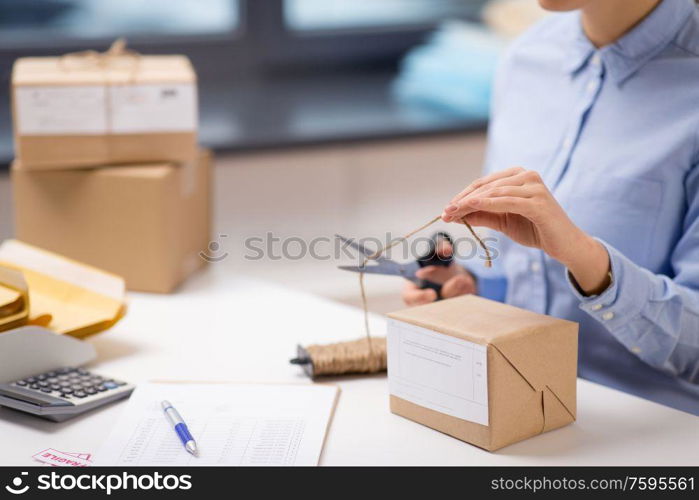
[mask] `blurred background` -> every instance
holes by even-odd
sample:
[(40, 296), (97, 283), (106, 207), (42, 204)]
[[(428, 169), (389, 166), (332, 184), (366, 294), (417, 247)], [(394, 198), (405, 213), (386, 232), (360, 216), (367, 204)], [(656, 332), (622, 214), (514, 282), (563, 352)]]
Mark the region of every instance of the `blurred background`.
[[(326, 237), (338, 233), (356, 237), (398, 235), (432, 218), (452, 195), (479, 174), (483, 157), (491, 86), (498, 57), (511, 39), (543, 15), (534, 0), (118, 0), (0, 0), (0, 199), (0, 238), (12, 237), (12, 203), (7, 167), (13, 156), (9, 85), (12, 62), (20, 56), (55, 55), (88, 49), (105, 50), (116, 37), (125, 37), (132, 49), (148, 54), (186, 54), (191, 58), (199, 77), (200, 143), (217, 151), (214, 190), (214, 238), (228, 257), (215, 266), (279, 282), (348, 303), (359, 303), (356, 279), (334, 269), (336, 263), (311, 258), (251, 261), (245, 258), (244, 238), (273, 234), (281, 239)], [(374, 277), (368, 283), (372, 309), (381, 312), (399, 307), (400, 280)]]

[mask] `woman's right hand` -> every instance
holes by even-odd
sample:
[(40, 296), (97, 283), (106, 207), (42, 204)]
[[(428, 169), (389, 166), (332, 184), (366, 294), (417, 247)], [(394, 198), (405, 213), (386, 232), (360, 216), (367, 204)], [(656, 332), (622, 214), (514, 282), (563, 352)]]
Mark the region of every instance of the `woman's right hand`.
[[(449, 266), (427, 266), (420, 269), (416, 272), (418, 278), (442, 285), (441, 294), (442, 298), (452, 298), (460, 295), (475, 294), (477, 290), (475, 278), (463, 267), (452, 261)], [(437, 300), (437, 293), (432, 289), (421, 289), (415, 284), (407, 281), (402, 293), (403, 302), (410, 307), (425, 304)], [(450, 244), (445, 242), (437, 251), (438, 255), (443, 258), (450, 256), (453, 250)]]

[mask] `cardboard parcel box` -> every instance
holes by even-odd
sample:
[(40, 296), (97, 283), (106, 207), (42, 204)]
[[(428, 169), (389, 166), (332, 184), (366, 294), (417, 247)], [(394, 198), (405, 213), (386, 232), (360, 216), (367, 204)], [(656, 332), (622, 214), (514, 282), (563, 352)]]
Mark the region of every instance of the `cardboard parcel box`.
[(181, 281), (204, 263), (198, 252), (207, 250), (210, 239), (209, 175), (211, 156), (208, 151), (201, 151), (196, 162), (188, 164), (161, 164), (107, 167), (86, 170), (44, 171), (25, 170), (20, 162), (14, 162), (11, 172), (15, 212), (15, 230), (18, 239), (122, 276), (128, 289), (152, 292), (168, 292), (173, 290)]
[(389, 314), (388, 335), (388, 370), (391, 411), (395, 413), (490, 451), (571, 423), (576, 419), (577, 324), (524, 310), (475, 296), (463, 296)]
[(15, 147), (16, 155), (26, 169), (42, 169), (88, 167), (108, 164), (177, 161), (191, 161), (197, 151), (197, 100), (196, 75), (188, 59), (183, 56), (147, 56), (113, 51), (101, 54), (90, 52), (54, 57), (19, 58), (14, 65), (12, 75), (12, 94)]

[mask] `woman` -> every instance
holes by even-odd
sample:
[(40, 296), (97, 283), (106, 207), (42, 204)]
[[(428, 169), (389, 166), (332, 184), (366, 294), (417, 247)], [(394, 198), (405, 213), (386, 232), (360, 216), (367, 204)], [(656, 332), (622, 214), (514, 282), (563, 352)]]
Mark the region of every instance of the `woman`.
[[(514, 43), (502, 65), (496, 82), (486, 167), (489, 174), (466, 187), (447, 204), (441, 217), (448, 222), (467, 221), (502, 233), (496, 267), (507, 280), (506, 302), (520, 307), (580, 322), (579, 373), (583, 377), (699, 414), (699, 10), (693, 0), (539, 0), (545, 9), (576, 12), (551, 15)], [(442, 283), (444, 296), (478, 292), (478, 279), (456, 264), (448, 268), (424, 268), (420, 277)], [(436, 300), (434, 292), (408, 285), (403, 296), (409, 306)], [(473, 264), (469, 270), (476, 274), (482, 271)]]

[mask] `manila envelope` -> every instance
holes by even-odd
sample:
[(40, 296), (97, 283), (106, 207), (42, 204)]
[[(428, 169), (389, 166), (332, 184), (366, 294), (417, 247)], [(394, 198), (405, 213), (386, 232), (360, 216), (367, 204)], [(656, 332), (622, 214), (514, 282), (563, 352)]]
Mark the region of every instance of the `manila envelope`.
[(27, 322), (29, 313), (29, 301), (27, 284), (22, 273), (18, 270), (0, 266), (0, 332), (24, 325)]
[(0, 247), (0, 265), (23, 273), (28, 288), (29, 302), (29, 324), (44, 326), (58, 333), (81, 338), (100, 332), (112, 326), (124, 316), (126, 309), (124, 280), (118, 276), (24, 243), (17, 240), (5, 240)]

